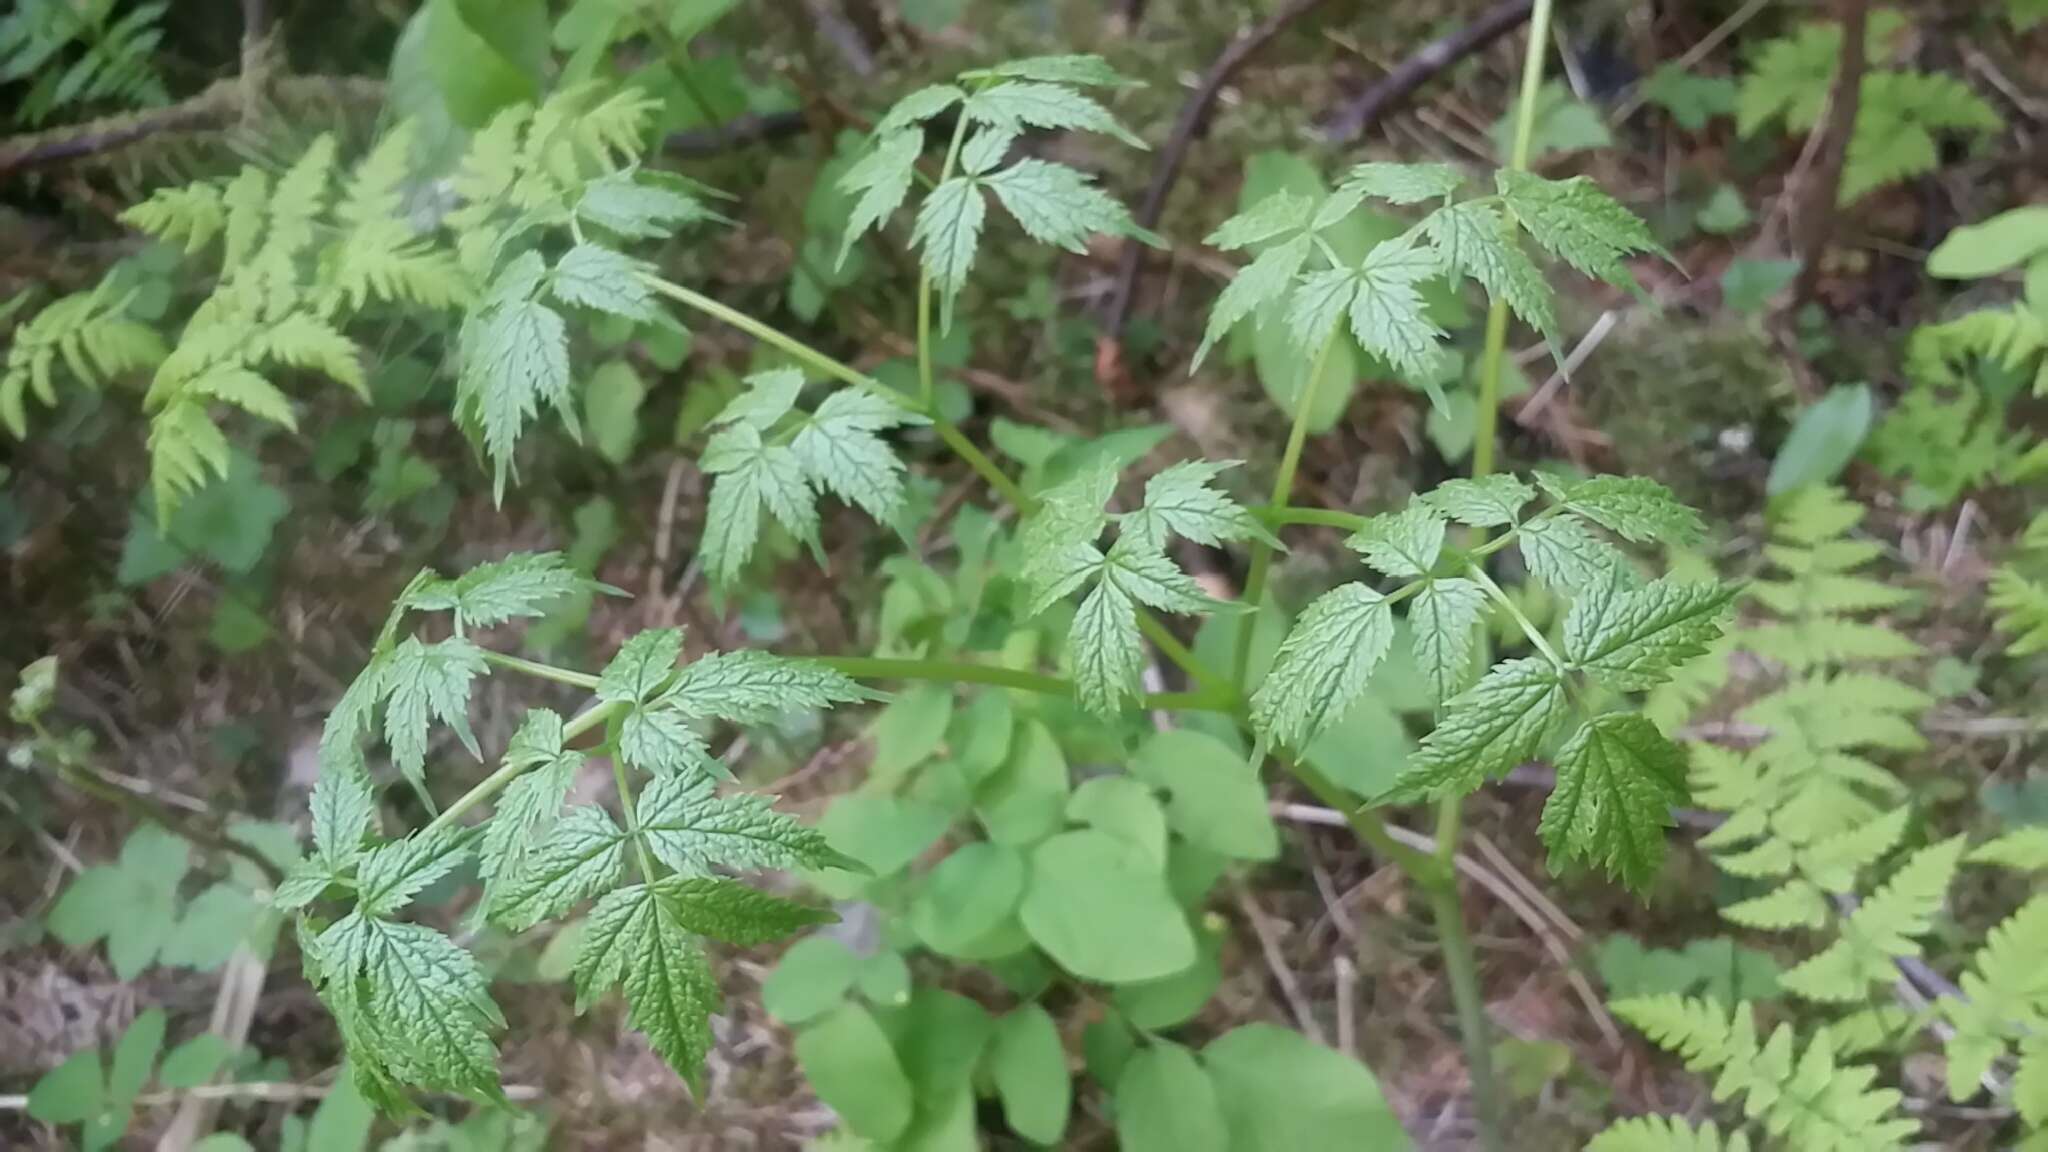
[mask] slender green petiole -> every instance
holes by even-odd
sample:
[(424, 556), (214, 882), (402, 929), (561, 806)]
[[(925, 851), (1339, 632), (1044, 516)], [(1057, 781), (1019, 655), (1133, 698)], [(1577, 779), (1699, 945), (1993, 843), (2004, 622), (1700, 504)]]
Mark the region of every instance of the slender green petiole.
[[(1323, 342), (1313, 360), (1296, 400), (1296, 411), (1275, 479), (1270, 505), (1285, 508), (1290, 496), (1307, 435), (1307, 422), (1339, 334), (1333, 329)], [(1270, 545), (1258, 540), (1254, 545), (1242, 600), (1255, 608), (1261, 603), (1273, 553)], [(1241, 685), (1246, 680), (1256, 616), (1254, 611), (1246, 614), (1240, 623), (1236, 639), (1233, 680)]]
[(600, 677), (593, 675), (529, 660), (508, 654), (486, 649), (483, 654), (485, 662), (537, 678), (594, 691), (599, 687)]
[(1467, 564), (1466, 574), (1483, 588), (1493, 601), (1505, 610), (1515, 622), (1537, 652), (1556, 668), (1563, 670), (1567, 665), (1554, 650), (1544, 635), (1513, 600), (1492, 580), (1479, 564)]

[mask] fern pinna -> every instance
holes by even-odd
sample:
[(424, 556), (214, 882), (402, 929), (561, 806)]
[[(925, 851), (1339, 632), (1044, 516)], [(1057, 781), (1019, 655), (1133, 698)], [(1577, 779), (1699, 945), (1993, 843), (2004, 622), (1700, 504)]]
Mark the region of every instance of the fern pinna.
[[(1749, 585), (1762, 620), (1731, 634), (1729, 648), (1761, 658), (1781, 681), (1735, 714), (1759, 739), (1747, 752), (1704, 743), (1693, 746), (1694, 801), (1726, 818), (1700, 841), (1721, 870), (1763, 890), (1723, 909), (1739, 925), (1768, 932), (1802, 931), (1814, 943), (1778, 984), (1818, 1024), (1799, 1055), (1792, 1025), (1781, 1025), (1759, 1049), (1748, 1003), (1724, 1020), (1723, 1006), (1675, 997), (1619, 1001), (1616, 1011), (1699, 1070), (1716, 1073), (1716, 1099), (1747, 1092), (1745, 1114), (1782, 1147), (1901, 1148), (1918, 1127), (1901, 1115), (1899, 1092), (1876, 1086), (1872, 1067), (1837, 1063), (1840, 1059), (1910, 1047), (1932, 1018), (1939, 1017), (1950, 1096), (1961, 1102), (1986, 1091), (2009, 1100), (2031, 1129), (2048, 1121), (2048, 1046), (2040, 1043), (2048, 994), (2036, 961), (2048, 913), (2037, 896), (1991, 930), (1958, 987), (1923, 979), (1918, 994), (1933, 1000), (1925, 1012), (1900, 1002), (1893, 991), (1947, 915), (1949, 893), (1964, 864), (2023, 871), (2048, 868), (2048, 832), (2028, 827), (1971, 847), (1963, 835), (1917, 845), (1909, 790), (1872, 756), (1910, 754), (1927, 746), (1917, 724), (1931, 699), (1878, 669), (1915, 656), (1918, 649), (1873, 616), (1903, 606), (1909, 596), (1863, 574), (1882, 549), (1852, 535), (1865, 511), (1835, 489), (1811, 488), (1792, 493), (1777, 510), (1766, 555), (1773, 571)], [(1718, 1147), (1718, 1134), (1652, 1118), (1622, 1122), (1590, 1145), (1601, 1152)]]
[[(459, 309), (457, 415), (491, 461), (500, 493), (513, 470), (518, 437), (544, 403), (576, 431), (564, 306), (649, 323), (664, 323), (634, 263), (604, 241), (647, 238), (712, 215), (684, 185), (634, 170), (651, 106), (632, 94), (602, 95), (588, 87), (563, 90), (539, 107), (508, 108), (477, 134), (450, 183), (459, 203), (429, 228), (410, 212), (413, 129), (403, 125), (380, 141), (345, 177), (338, 172), (335, 140), (321, 136), (277, 179), (254, 166), (227, 180), (163, 189), (125, 214), (124, 221), (194, 256), (220, 241), (220, 270), (211, 294), (190, 315), (174, 341), (164, 341), (130, 318), (116, 280), (49, 306), (17, 330), (0, 383), (0, 417), (17, 437), (27, 435), (25, 393), (55, 405), (54, 368), (60, 363), (87, 387), (138, 369), (154, 369), (147, 396), (152, 486), (160, 519), (195, 488), (224, 473), (231, 453), (216, 410), (228, 407), (273, 424), (296, 427), (295, 403), (280, 382), (310, 370), (368, 396), (361, 349), (346, 329), (379, 319), (379, 307), (404, 308), (409, 319), (431, 325)], [(550, 260), (551, 241), (565, 232), (570, 245)]]
[[(1984, 135), (2003, 126), (1999, 115), (1964, 82), (1948, 75), (1874, 66), (1862, 76), (1856, 115), (1843, 168), (1838, 200), (1844, 206), (1877, 188), (1934, 170), (1941, 163), (1937, 135)], [(1842, 52), (1842, 27), (1834, 22), (1812, 22), (1756, 48), (1740, 85), (1735, 108), (1739, 133), (1747, 138), (1781, 118), (1790, 132), (1807, 133), (1820, 121)], [(1878, 9), (1867, 20), (1865, 55), (1875, 63), (1889, 60), (1907, 22), (1897, 10)]]

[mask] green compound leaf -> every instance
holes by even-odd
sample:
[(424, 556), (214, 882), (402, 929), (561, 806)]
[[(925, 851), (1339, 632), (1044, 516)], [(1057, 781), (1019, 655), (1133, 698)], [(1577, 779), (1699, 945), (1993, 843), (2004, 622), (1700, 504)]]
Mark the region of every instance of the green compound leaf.
[(768, 433), (778, 421), (792, 410), (804, 386), (803, 374), (795, 369), (779, 369), (750, 374), (744, 381), (745, 389), (725, 406), (709, 423), (710, 428), (743, 423), (762, 433)]
[(1416, 594), (1407, 615), (1412, 634), (1412, 652), (1433, 701), (1449, 701), (1470, 685), (1474, 674), (1473, 647), (1474, 632), (1487, 601), (1487, 593), (1475, 582), (1462, 578), (1434, 579)]
[[(576, 419), (571, 387), (566, 324), (559, 313), (528, 298), (505, 280), (519, 274), (508, 270), (492, 293), (503, 287), (514, 295), (489, 306), (464, 323), (462, 335), (462, 364), (457, 386), (456, 410), (459, 417), (481, 429), (485, 448), (494, 465), (494, 485), (499, 498), (513, 469), (513, 452), (526, 423), (535, 417), (544, 402), (554, 409), (574, 432)], [(530, 273), (540, 257), (530, 252), (521, 261), (531, 258)]]
[(622, 169), (586, 184), (575, 210), (577, 217), (627, 239), (651, 239), (669, 236), (679, 226), (701, 220), (717, 218), (716, 214), (672, 183), (657, 183), (641, 179), (636, 171)]
[(1509, 168), (1496, 171), (1496, 186), (1509, 211), (1537, 243), (1584, 274), (1633, 292), (1640, 288), (1622, 261), (1626, 256), (1640, 251), (1669, 257), (1643, 221), (1584, 176), (1558, 181)]
[(467, 859), (470, 834), (450, 827), (434, 831), (422, 831), (372, 850), (363, 859), (357, 879), (359, 912), (368, 917), (385, 916), (406, 907), (421, 890), (447, 875)]
[(1496, 473), (1480, 479), (1452, 479), (1417, 497), (1418, 501), (1456, 522), (1475, 527), (1492, 527), (1515, 523), (1523, 506), (1535, 495), (1534, 490), (1513, 475)]
[(601, 587), (570, 564), (562, 553), (514, 553), (499, 560), (479, 565), (451, 580), (429, 573), (409, 587), (398, 603), (401, 610), (452, 611), (458, 632), (468, 628), (488, 628), (510, 620), (540, 618), (563, 599)]
[(1303, 275), (1288, 300), (1285, 320), (1295, 347), (1311, 357), (1318, 351), (1350, 306), (1360, 287), (1360, 274), (1356, 269), (1340, 267), (1321, 270)]
[(590, 804), (572, 808), (523, 856), (516, 871), (509, 873), (490, 909), (493, 920), (518, 932), (566, 912), (572, 906), (614, 886), (623, 868), (627, 838), (605, 811)]
[(972, 80), (987, 77), (1013, 78), (1084, 87), (1094, 86), (1105, 87), (1125, 86), (1136, 83), (1122, 76), (1100, 56), (1091, 54), (1074, 54), (1023, 58), (998, 64), (987, 69), (973, 71), (963, 74), (963, 78)]
[(1417, 285), (1442, 273), (1439, 258), (1431, 249), (1404, 239), (1384, 242), (1374, 247), (1357, 270), (1356, 288), (1348, 304), (1351, 331), (1363, 348), (1379, 355), (1409, 378), (1421, 380), (1434, 379), (1445, 333), (1429, 318)]
[(706, 447), (701, 463), (705, 471), (716, 476), (709, 500), (703, 537), (705, 560), (717, 585), (729, 589), (741, 573), (758, 540), (763, 506), (784, 527), (821, 557), (815, 497), (807, 483), (801, 461), (788, 445), (765, 443), (753, 425), (741, 423), (722, 429)]
[(1676, 499), (1662, 484), (1644, 477), (1603, 475), (1571, 483), (1561, 482), (1547, 473), (1538, 473), (1536, 478), (1545, 493), (1571, 511), (1632, 542), (1656, 542), (1681, 546), (1696, 543), (1705, 530), (1697, 513)]
[(1114, 716), (1126, 698), (1135, 694), (1143, 664), (1143, 649), (1137, 621), (1137, 607), (1132, 597), (1116, 579), (1106, 577), (1097, 581), (1076, 612), (1068, 636), (1078, 701), (1090, 711), (1103, 716)]
[[(882, 224), (902, 205), (914, 181), (917, 161), (923, 149), (924, 136), (921, 130), (890, 131), (886, 136), (878, 127), (875, 145), (849, 167), (836, 186), (845, 193), (858, 194), (844, 232), (837, 263), (841, 266), (859, 238)], [(954, 99), (960, 95), (957, 89), (949, 89)]]
[(650, 322), (657, 320), (661, 314), (651, 292), (640, 277), (651, 270), (651, 266), (599, 245), (584, 243), (575, 246), (558, 261), (549, 282), (552, 294), (562, 302), (637, 321)]
[(486, 916), (494, 913), (506, 886), (525, 872), (528, 857), (537, 842), (548, 835), (584, 759), (583, 754), (562, 747), (562, 721), (558, 714), (545, 710), (531, 710), (511, 741), (504, 756), (505, 766), (525, 771), (503, 791), (487, 824), (479, 851), (484, 894), (479, 907)]
[(807, 928), (836, 920), (832, 911), (780, 898), (731, 880), (713, 877), (667, 876), (656, 882), (655, 890), (679, 925), (692, 933), (743, 947), (749, 947), (783, 940)]
[(1409, 799), (1467, 794), (1487, 779), (1501, 777), (1517, 765), (1536, 756), (1567, 713), (1567, 702), (1560, 670), (1541, 657), (1524, 657), (1498, 664), (1465, 693), (1451, 701), (1442, 722), (1422, 741), (1389, 796)]
[(177, 888), (190, 867), (190, 846), (182, 839), (153, 824), (142, 824), (127, 836), (116, 862), (88, 868), (69, 885), (49, 914), (47, 925), (52, 935), (70, 948), (82, 948), (105, 938), (108, 958), (118, 979), (129, 982), (139, 977), (174, 933), (179, 910)]
[(1563, 859), (1576, 859), (1597, 865), (1632, 888), (1642, 892), (1654, 879), (1665, 855), (1665, 829), (1673, 824), (1671, 809), (1686, 800), (1684, 755), (1650, 721), (1638, 715), (1614, 714), (1587, 721), (1556, 755), (1557, 785), (1546, 805), (1537, 831), (1550, 851), (1553, 871)]
[(310, 803), (311, 822), (316, 854), (329, 870), (337, 871), (350, 865), (362, 854), (362, 842), (366, 832), (372, 830), (376, 814), (375, 800), (367, 775), (358, 770), (323, 770), (315, 786)]
[(1272, 668), (1251, 701), (1254, 723), (1278, 744), (1302, 750), (1342, 717), (1363, 693), (1374, 668), (1384, 655), (1392, 637), (1392, 614), (1383, 596), (1362, 584), (1348, 584), (1327, 592), (1309, 605), (1281, 645)]
[(1405, 579), (1426, 576), (1435, 565), (1444, 540), (1446, 527), (1444, 521), (1424, 505), (1413, 505), (1397, 513), (1385, 513), (1369, 517), (1366, 524), (1345, 541), (1346, 545), (1362, 555), (1367, 564), (1389, 577)]
[(1198, 614), (1221, 606), (1202, 591), (1200, 586), (1162, 553), (1149, 547), (1135, 536), (1120, 537), (1110, 550), (1102, 569), (1102, 580), (1112, 581), (1137, 601), (1159, 610), (1181, 614)]
[(714, 866), (735, 869), (848, 867), (848, 860), (828, 845), (823, 834), (774, 809), (769, 797), (752, 794), (717, 795), (713, 780), (702, 775), (690, 779), (668, 776), (655, 778), (640, 796), (636, 812), (639, 834), (660, 861), (684, 875), (706, 875)]
[(872, 695), (841, 673), (811, 660), (778, 656), (755, 649), (709, 654), (687, 666), (660, 700), (691, 720), (720, 720), (743, 726), (764, 724), (793, 713), (831, 708), (835, 704), (869, 700)]
[[(497, 1053), (488, 1032), (504, 1022), (488, 996), (485, 977), (473, 957), (444, 935), (422, 925), (369, 919), (359, 921), (360, 941), (337, 952), (361, 963), (336, 976), (350, 981), (360, 976), (367, 987), (366, 1020), (377, 1043), (372, 1055), (402, 1081), (425, 1090), (475, 1094), (492, 1099), (502, 1098), (497, 1075)], [(335, 935), (357, 917), (353, 915), (328, 930)]]
[(730, 771), (712, 755), (702, 736), (690, 726), (689, 721), (666, 700), (633, 707), (620, 722), (618, 746), (620, 754), (628, 764), (656, 776), (669, 777), (690, 774), (706, 774), (723, 779), (731, 779)]
[(1200, 345), (1194, 358), (1192, 368), (1199, 368), (1211, 347), (1241, 321), (1257, 312), (1264, 305), (1282, 299), (1289, 291), (1313, 249), (1313, 239), (1305, 233), (1266, 249), (1235, 275), (1214, 304)]
[(1703, 654), (1722, 633), (1722, 624), (1736, 591), (1711, 582), (1688, 583), (1666, 578), (1633, 590), (1616, 582), (1590, 584), (1576, 596), (1566, 620), (1563, 647), (1564, 658), (1572, 667), (1619, 691), (1646, 691), (1667, 681), (1678, 664)]
[(1266, 197), (1226, 221), (1206, 238), (1205, 244), (1224, 250), (1240, 249), (1309, 226), (1317, 208), (1317, 201), (1310, 197), (1283, 190)]
[(628, 638), (601, 673), (596, 695), (606, 702), (646, 703), (663, 688), (674, 673), (682, 651), (684, 632), (679, 627), (643, 630)]
[(1174, 463), (1150, 478), (1145, 485), (1143, 507), (1123, 520), (1119, 532), (1137, 537), (1155, 552), (1162, 549), (1168, 532), (1211, 548), (1242, 539), (1256, 539), (1278, 548), (1281, 542), (1230, 496), (1210, 486), (1219, 474), (1239, 466), (1240, 462), (1199, 460)]
[(980, 232), (986, 216), (986, 203), (976, 179), (957, 175), (943, 182), (927, 197), (918, 214), (911, 236), (911, 243), (919, 248), (921, 265), (939, 291), (942, 305), (942, 331), (950, 329), (951, 310), (976, 256)]
[(422, 783), (431, 720), (437, 720), (451, 728), (473, 757), (482, 756), (468, 719), (469, 697), (474, 676), (489, 674), (482, 650), (465, 638), (455, 637), (427, 646), (416, 637), (410, 637), (397, 648), (385, 674), (386, 693), (385, 736), (397, 768), (416, 783)]
[(827, 396), (790, 444), (798, 463), (810, 480), (866, 512), (879, 523), (891, 523), (902, 508), (905, 466), (888, 444), (875, 434), (899, 427), (923, 425), (929, 421), (880, 396), (847, 388)]
[(1005, 158), (1020, 136), (1019, 130), (999, 127), (983, 127), (967, 139), (959, 154), (959, 165), (965, 173), (975, 176), (985, 176)]
[(1594, 589), (1619, 583), (1634, 584), (1638, 579), (1623, 553), (1585, 527), (1582, 522), (1569, 516), (1552, 515), (1536, 518), (1523, 525), (1517, 544), (1532, 578), (1553, 591), (1567, 595), (1589, 594)]
[(623, 982), (631, 1024), (645, 1035), (654, 1049), (688, 1082), (701, 1089), (702, 1062), (713, 1042), (708, 1019), (723, 1001), (704, 953), (686, 927), (676, 899), (665, 895), (659, 883), (634, 885), (608, 893), (591, 912), (574, 972), (580, 1010), (613, 985)]
[(1145, 150), (1145, 142), (1128, 131), (1110, 112), (1095, 100), (1057, 84), (1031, 81), (1012, 81), (995, 85), (970, 96), (962, 111), (971, 121), (1011, 128), (1026, 127), (1051, 130), (1071, 129), (1110, 135), (1131, 146)]
[(1094, 234), (1116, 236), (1128, 234), (1133, 226), (1126, 207), (1094, 185), (1090, 178), (1067, 166), (1035, 159), (1025, 159), (983, 180), (984, 184), (1031, 238), (1081, 255), (1087, 251), (1087, 238)]
[(1423, 227), (1447, 269), (1478, 281), (1492, 299), (1504, 301), (1513, 311), (1555, 345), (1560, 341), (1550, 293), (1540, 271), (1521, 248), (1515, 227), (1492, 205), (1474, 200), (1442, 207), (1424, 219)]
[(1373, 162), (1354, 166), (1338, 189), (1340, 195), (1358, 195), (1380, 199), (1399, 205), (1407, 205), (1449, 198), (1463, 183), (1463, 175), (1456, 167), (1431, 162), (1410, 164)]
[(940, 84), (918, 89), (898, 100), (877, 124), (874, 133), (876, 139), (890, 138), (893, 134), (929, 119), (966, 98), (966, 93), (952, 84)]

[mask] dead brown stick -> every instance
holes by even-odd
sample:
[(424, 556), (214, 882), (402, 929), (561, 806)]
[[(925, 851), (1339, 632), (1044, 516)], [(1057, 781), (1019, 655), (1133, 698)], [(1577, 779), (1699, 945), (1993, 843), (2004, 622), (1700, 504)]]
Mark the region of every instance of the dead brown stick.
[(1483, 12), (1477, 20), (1424, 45), (1380, 79), (1325, 119), (1319, 131), (1325, 139), (1340, 145), (1356, 141), (1386, 110), (1397, 105), (1447, 67), (1524, 23), (1530, 16), (1534, 0), (1504, 0)]
[[(115, 151), (159, 134), (219, 129), (234, 121), (248, 105), (248, 85), (239, 77), (218, 80), (188, 99), (164, 107), (88, 121), (43, 132), (0, 139), (0, 179), (28, 169), (52, 166)], [(364, 77), (299, 76), (274, 79), (265, 86), (262, 95), (284, 106), (303, 106), (326, 102), (375, 105), (383, 101), (384, 83)]]
[[(1134, 219), (1142, 228), (1151, 229), (1157, 225), (1194, 140), (1204, 129), (1222, 89), (1252, 57), (1291, 23), (1320, 5), (1324, 0), (1287, 0), (1259, 23), (1239, 35), (1216, 58), (1183, 105), (1166, 142), (1159, 153), (1154, 172)], [(1126, 242), (1103, 316), (1103, 330), (1098, 339), (1097, 378), (1118, 407), (1130, 406), (1138, 399), (1122, 360), (1121, 336), (1144, 257), (1144, 245)]]
[(1833, 231), (1844, 168), (1860, 102), (1860, 85), (1866, 69), (1867, 0), (1837, 0), (1836, 6), (1842, 37), (1840, 56), (1823, 119), (1814, 129), (1817, 146), (1815, 163), (1796, 192), (1791, 217), (1791, 254), (1802, 263), (1791, 299), (1796, 303), (1809, 299), (1818, 280), (1822, 258)]

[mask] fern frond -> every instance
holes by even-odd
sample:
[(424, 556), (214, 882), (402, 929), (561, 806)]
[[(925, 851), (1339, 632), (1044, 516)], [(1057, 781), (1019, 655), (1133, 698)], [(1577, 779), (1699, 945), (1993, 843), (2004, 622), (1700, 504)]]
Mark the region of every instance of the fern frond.
[(1987, 603), (1994, 614), (1996, 629), (2013, 637), (2006, 650), (2013, 656), (2026, 656), (2048, 650), (2048, 584), (2024, 574), (2016, 565), (2009, 564), (1995, 569), (1991, 577)]
[(1936, 133), (1979, 134), (1997, 130), (2003, 123), (1994, 110), (1963, 82), (1945, 74), (1882, 70), (1868, 73), (1861, 84), (1856, 119), (1847, 154), (1838, 203), (1847, 205), (1873, 189), (1931, 171), (1940, 164)]
[(117, 297), (111, 278), (87, 292), (76, 293), (54, 301), (15, 331), (0, 378), (0, 420), (17, 439), (27, 437), (26, 395), (31, 391), (47, 407), (58, 403), (54, 372), (60, 360), (78, 382), (95, 391), (118, 375), (156, 366), (167, 352), (155, 330), (126, 316), (127, 297)]
[[(1956, 386), (1973, 383), (1969, 370), (1976, 361), (1987, 361), (2020, 375), (2048, 346), (2048, 316), (2028, 304), (2017, 303), (2005, 308), (1981, 309), (1944, 322), (1916, 327), (1908, 339), (1904, 363), (1905, 372), (1916, 384)], [(2034, 391), (2043, 392), (2042, 380), (2037, 378)]]
[(1728, 1009), (1714, 1001), (1670, 995), (1619, 1001), (1612, 1005), (1616, 1014), (1683, 1059), (1689, 1069), (1716, 1075), (1713, 1094), (1718, 1101), (1743, 1097), (1744, 1114), (1791, 1147), (1807, 1152), (1874, 1152), (1902, 1148), (1917, 1131), (1916, 1122), (1898, 1115), (1901, 1093), (1872, 1085), (1877, 1073), (1869, 1066), (1839, 1063), (1830, 1030), (1818, 1028), (1802, 1053), (1790, 1025), (1781, 1025), (1765, 1040), (1759, 1041), (1751, 1005), (1745, 1002)]
[(147, 199), (121, 213), (121, 221), (169, 243), (181, 244), (188, 255), (202, 250), (225, 226), (226, 214), (221, 188), (211, 182), (199, 181), (188, 185), (159, 188)]
[(1941, 908), (1962, 854), (1965, 838), (1958, 836), (1916, 852), (1897, 872), (1843, 922), (1840, 937), (1825, 950), (1787, 972), (1780, 983), (1789, 991), (1808, 1000), (1843, 1003), (1863, 998), (1870, 983), (1888, 983), (1896, 977), (1895, 960), (1920, 954), (1918, 939), (1931, 929), (1935, 913)]
[(341, 232), (326, 247), (322, 297), (316, 305), (317, 311), (360, 310), (371, 300), (406, 303), (438, 311), (466, 303), (473, 294), (473, 287), (449, 251), (417, 232), (405, 215), (403, 185), (417, 128), (409, 120), (388, 133), (354, 168), (332, 215)]
[(167, 103), (169, 96), (154, 63), (154, 53), (163, 36), (159, 23), (168, 5), (162, 1), (140, 4), (118, 18), (111, 18), (111, 3), (78, 4), (67, 0), (19, 0), (0, 22), (0, 82), (37, 77), (18, 108), (17, 119), (31, 125), (42, 123), (54, 112), (80, 105), (105, 104), (132, 107)]
[(1585, 1152), (1750, 1152), (1751, 1145), (1746, 1134), (1738, 1130), (1730, 1132), (1724, 1140), (1715, 1124), (1709, 1120), (1696, 1129), (1678, 1117), (1649, 1116), (1628, 1119), (1618, 1122), (1596, 1136), (1586, 1145)]
[[(1964, 83), (1946, 75), (1872, 67), (1861, 79), (1857, 114), (1845, 164), (1839, 203), (1848, 204), (1874, 188), (1934, 169), (1940, 161), (1935, 133), (1980, 133), (1995, 130), (2001, 123), (1995, 111)], [(1737, 128), (1744, 137), (1781, 118), (1789, 132), (1809, 132), (1818, 120), (1839, 63), (1842, 34), (1839, 23), (1809, 23), (1794, 33), (1762, 44), (1737, 94)], [(1887, 58), (1885, 46), (1904, 24), (1898, 12), (1879, 10), (1868, 20), (1868, 54), (1873, 61)]]
[(2040, 960), (2048, 951), (2048, 896), (2036, 896), (1991, 930), (1960, 981), (1961, 998), (1943, 997), (1938, 1004), (1954, 1031), (1946, 1043), (1948, 1088), (1952, 1099), (1961, 1100), (1974, 1096), (1994, 1063), (2008, 1055), (2013, 1046), (2027, 1037), (2048, 1034), (2048, 967)]
[(203, 486), (213, 476), (226, 476), (230, 455), (228, 443), (198, 397), (183, 397), (163, 408), (152, 418), (148, 440), (151, 465), (151, 481), (160, 523), (165, 522), (183, 497)]

